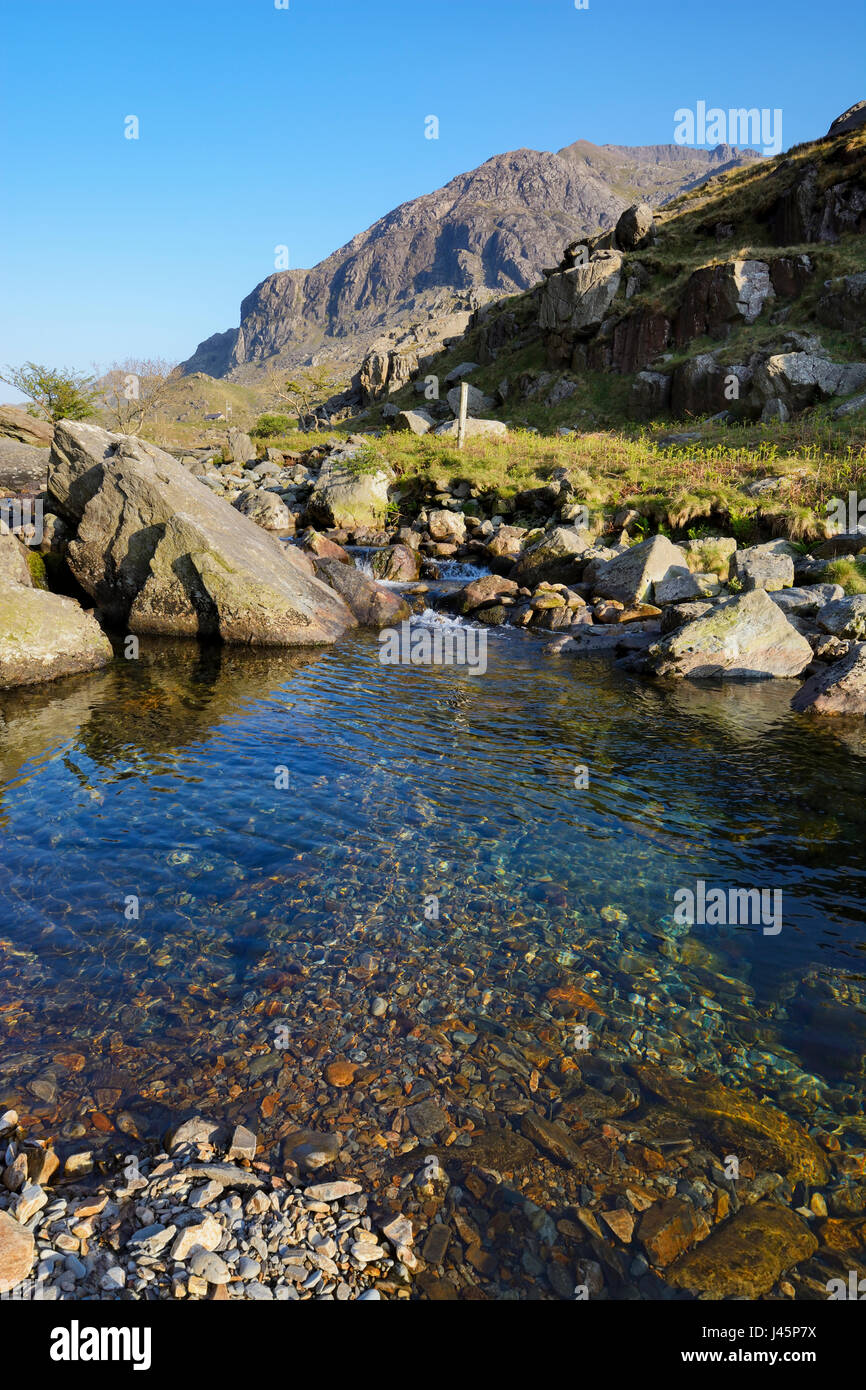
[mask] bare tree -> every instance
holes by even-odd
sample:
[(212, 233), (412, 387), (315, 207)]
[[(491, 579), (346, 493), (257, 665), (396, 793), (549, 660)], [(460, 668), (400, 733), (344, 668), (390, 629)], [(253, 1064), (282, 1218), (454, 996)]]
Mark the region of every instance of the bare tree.
[(336, 384), (334, 370), (330, 364), (319, 364), (305, 368), (290, 378), (278, 368), (271, 369), (266, 378), (269, 391), (274, 399), (274, 404), (284, 404), (297, 415), (300, 430), (305, 431), (310, 427), (318, 432), (319, 424), (318, 410), (334, 393)]
[(131, 358), (113, 364), (103, 378), (103, 403), (117, 432), (135, 435), (163, 404), (179, 371), (178, 366), (163, 359), (142, 359)]

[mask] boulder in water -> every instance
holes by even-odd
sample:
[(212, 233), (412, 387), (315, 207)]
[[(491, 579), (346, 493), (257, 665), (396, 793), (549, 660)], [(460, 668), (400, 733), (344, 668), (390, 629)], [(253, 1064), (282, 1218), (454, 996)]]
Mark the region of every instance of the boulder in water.
[(651, 648), (649, 654), (650, 667), (658, 674), (696, 679), (720, 677), (726, 679), (754, 679), (798, 676), (812, 662), (812, 650), (807, 640), (791, 623), (763, 589), (756, 589), (739, 597), (719, 603), (705, 616), (686, 624)]
[(378, 629), (410, 619), (411, 611), (407, 602), (397, 593), (376, 583), (351, 564), (345, 564), (336, 559), (322, 558), (315, 561), (316, 571), (320, 578), (339, 593), (360, 625)]
[(75, 600), (6, 580), (0, 580), (0, 688), (39, 683), (67, 675), (96, 669), (109, 663), (113, 656), (111, 645), (93, 615), (84, 611)]
[(87, 423), (66, 421), (57, 424), (49, 464), (49, 492), (78, 530), (66, 549), (70, 570), (108, 618), (134, 632), (167, 635), (192, 635), (254, 645), (314, 645), (332, 642), (355, 622), (341, 598), (314, 576), (311, 563), (294, 548), (286, 547), (206, 487), (171, 456), (139, 439), (113, 434)]

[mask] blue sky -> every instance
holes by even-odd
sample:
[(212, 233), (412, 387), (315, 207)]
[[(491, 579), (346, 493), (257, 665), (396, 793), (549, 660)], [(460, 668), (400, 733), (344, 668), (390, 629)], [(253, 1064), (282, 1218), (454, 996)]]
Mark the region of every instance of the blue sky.
[[(678, 106), (782, 108), (785, 148), (824, 132), (833, 116), (866, 94), (866, 7), (861, 0), (838, 0), (827, 12), (804, 0), (731, 1), (723, 6), (628, 0), (591, 0), (584, 11), (563, 0), (290, 0), (287, 9), (259, 0), (0, 0), (0, 365), (33, 360), (85, 369), (127, 356), (185, 357), (208, 334), (237, 324), (240, 299), (274, 269), (274, 246), (288, 245), (291, 266), (311, 266), (398, 203), (435, 188), (497, 153), (517, 147), (555, 149), (582, 137), (598, 143), (670, 143)], [(439, 117), (439, 140), (424, 139), (426, 116)], [(140, 120), (138, 140), (123, 138), (126, 116)]]

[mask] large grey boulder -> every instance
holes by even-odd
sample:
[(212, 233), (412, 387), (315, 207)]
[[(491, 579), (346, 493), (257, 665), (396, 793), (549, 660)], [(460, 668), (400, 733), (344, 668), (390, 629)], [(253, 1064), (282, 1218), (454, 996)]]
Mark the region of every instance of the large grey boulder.
[(423, 409), (398, 411), (394, 418), (392, 428), (399, 432), (410, 432), (419, 436), (426, 434), (433, 428), (435, 422), (433, 416)]
[(652, 602), (661, 607), (714, 597), (719, 594), (721, 586), (718, 577), (714, 574), (695, 572), (685, 567), (671, 566), (664, 577), (654, 582), (652, 588)]
[[(478, 437), (505, 437), (508, 432), (506, 424), (498, 420), (476, 418), (468, 416), (465, 423), (465, 434), (467, 438)], [(459, 432), (459, 421), (455, 419), (443, 423), (435, 429), (434, 434), (441, 437), (456, 438)]]
[(588, 336), (600, 326), (619, 288), (621, 278), (622, 254), (611, 249), (594, 253), (588, 262), (549, 277), (543, 286), (539, 315), (539, 327), (567, 344), (576, 337)]
[(866, 712), (866, 643), (859, 642), (854, 644), (844, 658), (808, 680), (791, 702), (795, 711), (816, 714), (865, 716)]
[(592, 584), (594, 594), (600, 597), (617, 600), (627, 605), (651, 600), (654, 585), (665, 580), (671, 570), (687, 569), (685, 553), (663, 536), (658, 535), (636, 545), (601, 565), (595, 567)]
[(541, 581), (556, 582), (573, 578), (576, 565), (594, 545), (594, 538), (591, 533), (580, 528), (566, 527), (556, 527), (545, 533), (532, 545), (523, 552), (508, 575), (518, 586), (533, 587)]
[(452, 511), (448, 509), (433, 509), (428, 513), (427, 524), (431, 538), (435, 541), (461, 545), (465, 543), (467, 532), (464, 514), (459, 511)]
[[(483, 417), (485, 412), (493, 408), (495, 404), (494, 400), (472, 385), (466, 382), (467, 390), (467, 414), (477, 418)], [(447, 392), (447, 402), (455, 417), (459, 413), (461, 390), (461, 386), (456, 386)]]
[(62, 513), (78, 527), (66, 550), (70, 570), (111, 622), (126, 624), (131, 632), (171, 635), (194, 635), (253, 645), (315, 645), (332, 642), (355, 621), (342, 599), (313, 575), (312, 563), (295, 548), (287, 548), (196, 479), (175, 458), (140, 440), (112, 434), (87, 423), (64, 421), (57, 424), (49, 465), (49, 490)]
[(352, 467), (351, 458), (332, 458), (324, 462), (311, 494), (307, 501), (307, 519), (314, 524), (351, 531), (359, 528), (380, 526), (386, 518), (388, 503), (388, 488), (394, 477), (386, 466), (370, 471), (358, 471)]
[(652, 206), (646, 203), (640, 202), (629, 206), (620, 216), (615, 227), (615, 240), (618, 247), (625, 252), (643, 249), (653, 243), (655, 232), (655, 226)]
[(413, 582), (418, 579), (420, 571), (420, 558), (416, 550), (402, 544), (397, 544), (384, 547), (373, 554), (371, 561), (371, 568), (377, 579), (395, 582)]
[(735, 551), (731, 558), (730, 569), (730, 579), (737, 581), (745, 592), (760, 589), (767, 591), (778, 591), (794, 585), (794, 563), (791, 555), (773, 548), (773, 543)]
[(256, 459), (256, 449), (249, 435), (238, 428), (230, 428), (227, 437), (227, 443), (224, 455), (227, 462), (234, 462), (240, 464)]
[(0, 581), (32, 587), (32, 581), (28, 564), (26, 548), (14, 533), (0, 531)]
[(844, 591), (840, 585), (829, 583), (820, 583), (815, 585), (785, 589), (771, 593), (772, 599), (786, 615), (806, 617), (813, 616), (819, 609), (835, 600), (844, 597)]
[(758, 589), (715, 606), (710, 613), (682, 627), (652, 647), (649, 653), (649, 667), (660, 675), (694, 679), (713, 678), (741, 680), (797, 676), (812, 662), (812, 650), (806, 638), (797, 631), (765, 591)]
[(233, 503), (236, 510), (253, 521), (265, 530), (285, 535), (293, 534), (295, 530), (295, 519), (285, 502), (275, 493), (264, 489), (256, 490), (251, 489), (241, 494)]
[(852, 595), (831, 600), (818, 610), (816, 620), (819, 627), (824, 631), (836, 637), (858, 640), (866, 639), (866, 595)]
[(754, 370), (754, 387), (763, 401), (780, 400), (792, 411), (797, 411), (834, 396), (845, 396), (866, 387), (866, 363), (836, 363), (816, 353), (803, 351), (772, 355)]
[(93, 615), (84, 611), (74, 599), (0, 579), (0, 688), (40, 683), (63, 676), (96, 669), (109, 663), (113, 656), (111, 645)]

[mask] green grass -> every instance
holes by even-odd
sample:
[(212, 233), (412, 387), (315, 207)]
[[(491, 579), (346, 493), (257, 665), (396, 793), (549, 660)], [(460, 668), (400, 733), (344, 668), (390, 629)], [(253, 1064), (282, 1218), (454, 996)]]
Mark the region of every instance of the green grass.
[(866, 594), (866, 563), (857, 561), (847, 558), (840, 558), (830, 563), (826, 573), (826, 582), (841, 585), (847, 595)]

